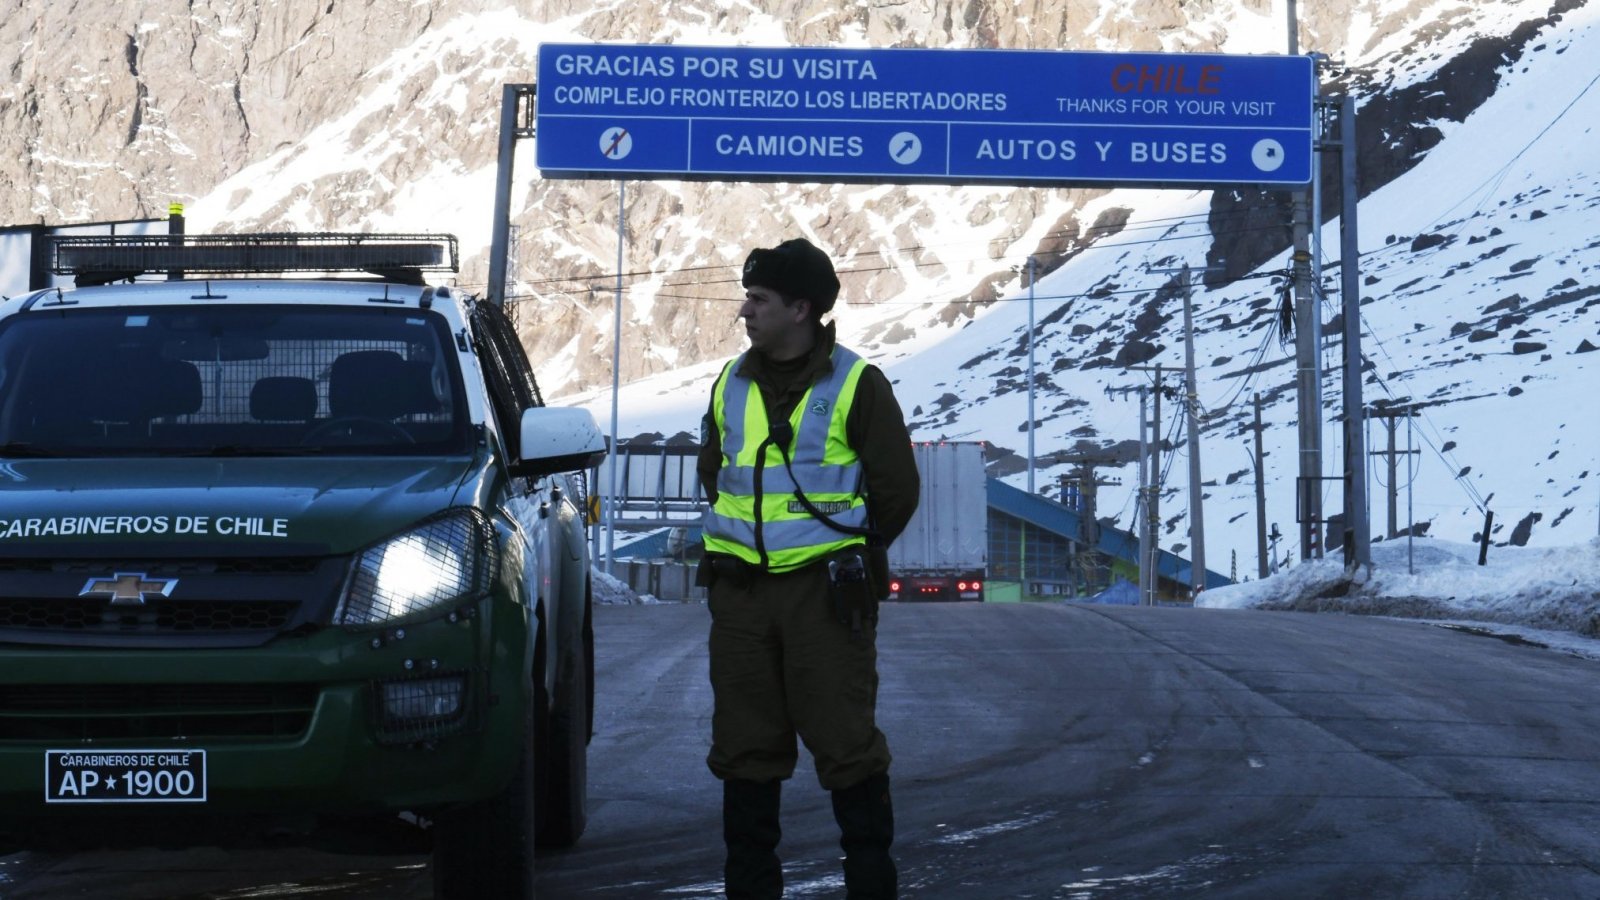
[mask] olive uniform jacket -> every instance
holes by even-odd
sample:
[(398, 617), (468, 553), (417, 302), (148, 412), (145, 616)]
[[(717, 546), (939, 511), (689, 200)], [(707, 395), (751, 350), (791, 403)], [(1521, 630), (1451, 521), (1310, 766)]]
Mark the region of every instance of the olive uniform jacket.
[[(868, 366), (858, 380), (855, 398), (846, 423), (847, 440), (860, 459), (865, 478), (865, 490), (871, 523), (882, 541), (871, 542), (870, 562), (877, 596), (886, 596), (888, 580), (887, 547), (903, 531), (919, 504), (920, 479), (903, 415), (886, 376), (875, 366)], [(817, 340), (809, 355), (794, 360), (777, 362), (754, 350), (747, 354), (738, 374), (754, 381), (763, 397), (769, 421), (787, 420), (807, 389), (832, 369), (831, 355), (836, 341), (835, 325), (818, 326)], [(717, 496), (717, 476), (722, 464), (721, 437), (709, 408), (703, 420), (701, 448), (697, 460), (697, 471), (708, 501), (715, 503)]]

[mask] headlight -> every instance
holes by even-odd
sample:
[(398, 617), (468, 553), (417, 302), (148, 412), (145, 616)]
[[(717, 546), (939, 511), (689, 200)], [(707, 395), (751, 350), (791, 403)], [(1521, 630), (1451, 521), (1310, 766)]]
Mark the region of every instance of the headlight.
[(367, 549), (355, 560), (347, 585), (334, 614), (334, 625), (372, 625), (463, 600), (486, 591), (493, 569), (491, 562), (492, 538), (487, 524), (478, 514), (463, 510), (432, 520)]

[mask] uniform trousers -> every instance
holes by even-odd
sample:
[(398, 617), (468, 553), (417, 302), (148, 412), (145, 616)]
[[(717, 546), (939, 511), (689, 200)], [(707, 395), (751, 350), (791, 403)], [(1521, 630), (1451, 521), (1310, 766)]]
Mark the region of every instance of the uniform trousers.
[(878, 684), (874, 622), (862, 623), (858, 632), (838, 620), (832, 608), (826, 564), (816, 563), (788, 573), (773, 574), (751, 569), (716, 576), (709, 588), (708, 605), (712, 619), (709, 642), (710, 678), (714, 695), (712, 746), (706, 763), (717, 778), (762, 782), (790, 778), (798, 760), (797, 734), (813, 757), (820, 785), (829, 791), (848, 789), (889, 768), (891, 758), (886, 739), (874, 721)]

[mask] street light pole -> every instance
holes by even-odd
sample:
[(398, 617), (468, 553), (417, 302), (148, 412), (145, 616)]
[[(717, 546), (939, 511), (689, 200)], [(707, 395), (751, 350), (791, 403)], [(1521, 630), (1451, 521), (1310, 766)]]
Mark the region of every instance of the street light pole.
[(1027, 376), (1028, 420), (1027, 429), (1028, 439), (1027, 490), (1030, 495), (1035, 494), (1035, 303), (1036, 259), (1031, 254), (1028, 261), (1029, 285), (1028, 323), (1028, 359)]
[(613, 369), (611, 407), (611, 443), (608, 497), (605, 505), (607, 542), (606, 551), (606, 574), (614, 575), (614, 560), (616, 521), (616, 507), (618, 500), (617, 467), (617, 448), (619, 424), (620, 350), (620, 338), (622, 323), (625, 204), (625, 181), (619, 180), (618, 185), (619, 195), (617, 229), (617, 255), (613, 326)]

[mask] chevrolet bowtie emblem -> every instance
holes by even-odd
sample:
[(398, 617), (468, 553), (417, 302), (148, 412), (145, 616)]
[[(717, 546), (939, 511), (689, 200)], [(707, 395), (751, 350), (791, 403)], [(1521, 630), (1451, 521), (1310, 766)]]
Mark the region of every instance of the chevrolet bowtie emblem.
[(92, 596), (108, 596), (112, 605), (140, 606), (145, 603), (148, 595), (170, 596), (177, 583), (177, 579), (150, 578), (144, 573), (125, 573), (119, 572), (110, 577), (90, 578), (79, 593), (79, 597)]

